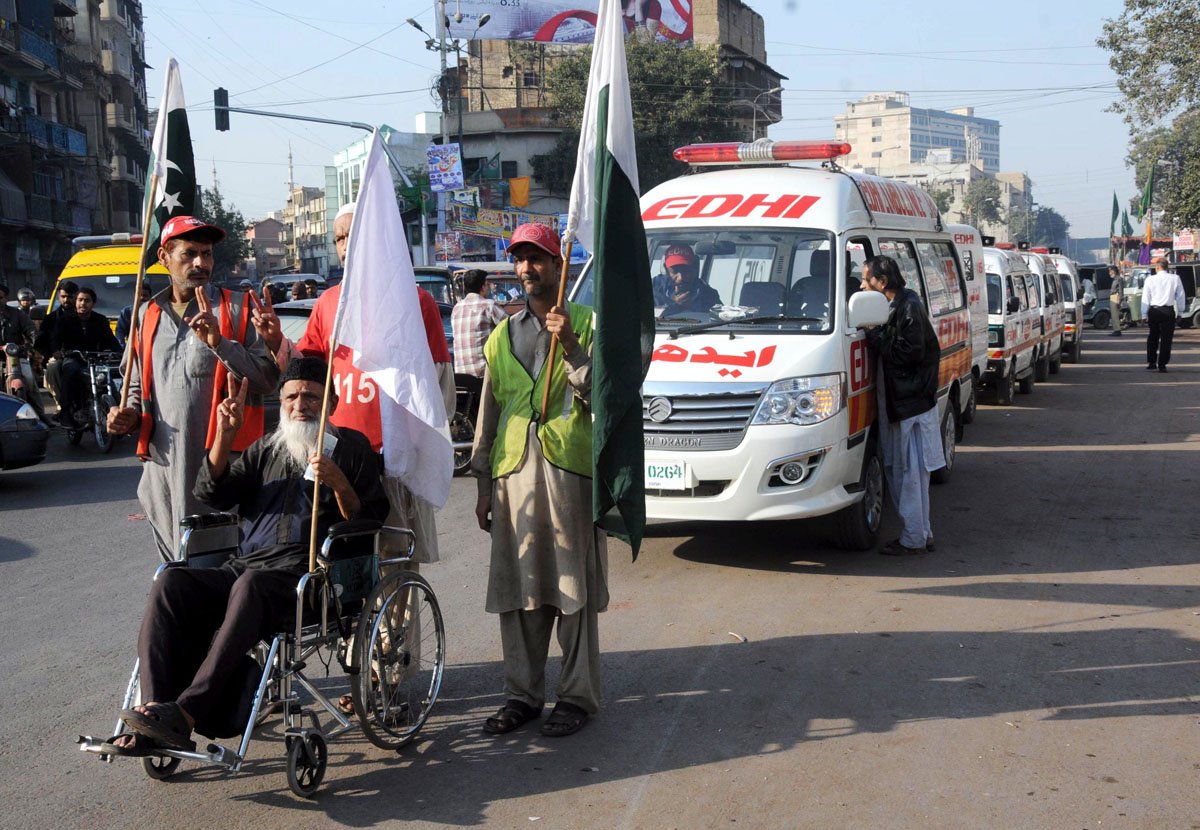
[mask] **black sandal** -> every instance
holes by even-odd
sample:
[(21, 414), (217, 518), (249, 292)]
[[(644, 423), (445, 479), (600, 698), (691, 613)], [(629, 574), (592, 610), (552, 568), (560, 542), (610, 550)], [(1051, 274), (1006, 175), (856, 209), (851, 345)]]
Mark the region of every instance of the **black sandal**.
[(543, 736), (552, 737), (566, 737), (579, 731), (585, 724), (589, 716), (587, 711), (576, 705), (560, 700), (555, 706), (553, 711), (540, 728), (540, 732)]
[[(155, 740), (136, 732), (126, 732), (113, 736), (99, 746), (101, 752), (108, 755), (126, 757), (144, 757), (158, 755), (163, 748)], [(119, 745), (115, 743), (119, 738), (131, 737), (133, 742), (129, 745)]]
[(121, 717), (131, 730), (154, 740), (164, 748), (194, 752), (196, 744), (190, 738), (191, 730), (181, 707), (176, 702), (145, 704), (146, 713), (132, 709), (123, 710)]
[(520, 700), (510, 699), (498, 710), (495, 716), (486, 719), (483, 726), (485, 732), (496, 735), (504, 734), (514, 731), (528, 722), (541, 716), (542, 708), (534, 708)]

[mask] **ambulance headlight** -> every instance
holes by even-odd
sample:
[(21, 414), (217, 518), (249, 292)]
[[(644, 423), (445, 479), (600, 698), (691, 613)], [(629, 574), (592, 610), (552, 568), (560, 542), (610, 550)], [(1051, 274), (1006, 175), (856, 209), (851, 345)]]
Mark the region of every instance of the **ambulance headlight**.
[(786, 379), (776, 382), (765, 392), (751, 424), (782, 424), (811, 425), (826, 420), (841, 411), (845, 402), (844, 380), (840, 373), (807, 377)]

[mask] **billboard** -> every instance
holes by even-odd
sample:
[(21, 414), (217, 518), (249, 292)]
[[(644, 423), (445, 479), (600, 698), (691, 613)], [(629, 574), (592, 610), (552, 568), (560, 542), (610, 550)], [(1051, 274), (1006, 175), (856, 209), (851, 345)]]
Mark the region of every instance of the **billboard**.
[[(449, 36), (462, 39), (527, 40), (543, 42), (584, 44), (593, 41), (599, 0), (457, 0), (455, 7), (459, 12), (450, 18)], [(661, 41), (691, 41), (693, 37), (692, 16), (692, 0), (621, 0), (627, 33), (642, 32)], [(491, 16), (482, 27), (477, 24), (484, 14)]]
[(444, 145), (430, 145), (427, 149), (427, 167), (430, 180), (430, 189), (434, 192), (450, 191), (462, 188), (464, 183), (460, 149), (458, 143), (451, 143)]

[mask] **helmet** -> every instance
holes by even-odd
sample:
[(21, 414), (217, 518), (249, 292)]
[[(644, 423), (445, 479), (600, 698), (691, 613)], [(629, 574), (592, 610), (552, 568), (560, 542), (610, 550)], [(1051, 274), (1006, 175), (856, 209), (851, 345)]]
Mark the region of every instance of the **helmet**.
[(35, 294), (29, 287), (22, 287), (18, 292), (18, 300), (33, 300), (37, 298)]

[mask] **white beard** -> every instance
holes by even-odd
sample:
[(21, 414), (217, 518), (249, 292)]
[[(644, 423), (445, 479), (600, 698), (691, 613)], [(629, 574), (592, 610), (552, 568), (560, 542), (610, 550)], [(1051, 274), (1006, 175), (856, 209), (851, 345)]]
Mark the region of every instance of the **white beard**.
[(309, 459), (315, 451), (320, 423), (314, 420), (306, 421), (290, 420), (281, 407), (279, 424), (271, 439), (275, 448), (285, 454), (291, 464), (302, 470), (307, 467)]

